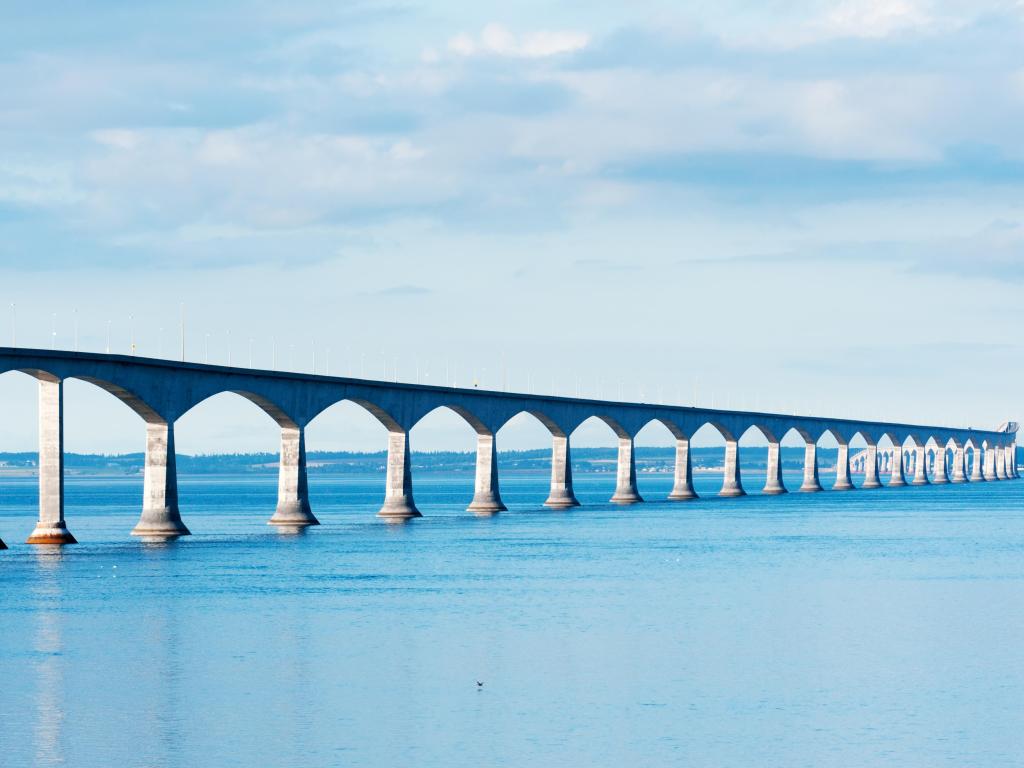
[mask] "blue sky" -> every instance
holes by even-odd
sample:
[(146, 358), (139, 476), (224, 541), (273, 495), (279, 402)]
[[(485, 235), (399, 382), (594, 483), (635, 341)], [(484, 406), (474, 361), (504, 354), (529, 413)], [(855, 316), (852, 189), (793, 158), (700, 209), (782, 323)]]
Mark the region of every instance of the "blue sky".
[[(819, 2), (717, 3), (363, 3), (295, 2), (56, 3), (9, 6), (0, 33), (0, 299), (17, 304), (19, 344), (48, 346), (55, 321), (58, 345), (70, 347), (77, 315), (82, 349), (103, 349), (109, 320), (114, 349), (127, 350), (131, 316), (140, 355), (174, 349), (180, 302), (186, 304), (189, 357), (226, 362), (229, 336), (233, 359), (269, 364), (272, 338), (282, 363), (309, 369), (314, 347), (335, 373), (397, 371), (402, 379), (451, 376), (497, 386), (505, 369), (510, 387), (655, 399), (818, 411), (854, 416), (993, 425), (1019, 413), (1021, 289), (1024, 284), (1024, 2), (903, 0), (823, 0)], [(251, 407), (228, 396), (203, 405), (180, 425), (182, 451), (273, 448), (273, 426)], [(71, 450), (138, 450), (142, 431), (123, 407), (84, 385), (70, 385), (67, 440)], [(371, 449), (383, 446), (378, 428), (365, 415), (340, 407), (315, 428), (318, 447)], [(35, 445), (32, 382), (0, 376), (9, 448)], [(466, 426), (439, 414), (413, 435), (420, 448), (470, 447)], [(544, 444), (537, 424), (523, 423), (502, 436), (509, 448)], [(585, 428), (579, 442), (607, 443), (610, 432)]]

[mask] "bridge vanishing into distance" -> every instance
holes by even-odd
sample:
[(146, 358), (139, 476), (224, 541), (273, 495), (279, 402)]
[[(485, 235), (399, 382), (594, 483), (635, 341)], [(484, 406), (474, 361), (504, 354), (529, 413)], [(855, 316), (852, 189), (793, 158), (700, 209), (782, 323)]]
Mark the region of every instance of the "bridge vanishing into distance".
[[(39, 380), (39, 518), (28, 544), (63, 544), (75, 542), (64, 518), (63, 425), (63, 382), (69, 378), (89, 382), (118, 398), (142, 419), (146, 432), (143, 502), (140, 519), (131, 534), (146, 537), (174, 537), (189, 534), (178, 506), (174, 423), (192, 408), (214, 395), (231, 391), (257, 404), (281, 429), (277, 508), (269, 523), (293, 527), (319, 524), (309, 504), (306, 464), (305, 431), (311, 421), (333, 404), (350, 400), (377, 418), (387, 431), (387, 468), (381, 517), (394, 523), (421, 516), (413, 499), (409, 432), (420, 419), (438, 408), (447, 407), (465, 419), (477, 434), (475, 490), (467, 511), (486, 516), (505, 509), (500, 496), (495, 434), (511, 419), (524, 411), (537, 419), (552, 433), (551, 488), (545, 505), (555, 509), (577, 506), (572, 479), (570, 436), (578, 426), (593, 416), (605, 422), (618, 437), (617, 481), (611, 503), (630, 504), (643, 501), (637, 489), (634, 438), (645, 425), (659, 420), (676, 440), (674, 483), (668, 500), (694, 500), (689, 446), (691, 437), (703, 426), (712, 425), (726, 441), (721, 497), (742, 497), (738, 441), (749, 429), (757, 429), (769, 443), (765, 494), (784, 494), (779, 442), (792, 430), (805, 441), (802, 492), (820, 491), (817, 441), (828, 432), (839, 445), (834, 490), (853, 490), (851, 466), (865, 475), (861, 488), (880, 488), (879, 469), (890, 472), (889, 487), (907, 485), (907, 467), (912, 467), (911, 484), (1017, 479), (1015, 423), (994, 431), (983, 430), (512, 393), (231, 367), (117, 355), (0, 347), (0, 374), (18, 370)], [(851, 458), (849, 442), (859, 435), (868, 447)], [(894, 448), (887, 451), (878, 443), (887, 437)]]

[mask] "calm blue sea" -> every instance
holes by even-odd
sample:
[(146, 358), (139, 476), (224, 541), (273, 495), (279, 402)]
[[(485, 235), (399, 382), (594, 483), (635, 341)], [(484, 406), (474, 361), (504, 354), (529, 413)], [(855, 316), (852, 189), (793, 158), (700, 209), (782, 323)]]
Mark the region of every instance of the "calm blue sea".
[[(656, 501), (628, 508), (609, 506), (613, 475), (581, 475), (575, 481), (583, 507), (565, 512), (545, 511), (547, 477), (504, 475), (501, 492), (511, 511), (486, 520), (465, 514), (473, 477), (419, 475), (413, 480), (423, 520), (393, 528), (374, 518), (383, 489), (380, 477), (311, 475), (313, 508), (324, 524), (301, 535), (283, 535), (265, 524), (275, 505), (275, 477), (182, 478), (182, 513), (195, 536), (160, 546), (128, 537), (142, 501), (138, 479), (68, 479), (67, 520), (81, 544), (55, 551), (22, 545), (33, 524), (36, 487), (31, 479), (0, 481), (0, 535), (12, 549), (0, 553), (0, 766), (181, 766), (448, 766), (1019, 766), (1024, 764), (1024, 482), (669, 503)], [(653, 500), (667, 495), (671, 478), (643, 475), (640, 490)], [(701, 475), (697, 490), (710, 495), (720, 480)], [(748, 489), (763, 481), (747, 473)]]

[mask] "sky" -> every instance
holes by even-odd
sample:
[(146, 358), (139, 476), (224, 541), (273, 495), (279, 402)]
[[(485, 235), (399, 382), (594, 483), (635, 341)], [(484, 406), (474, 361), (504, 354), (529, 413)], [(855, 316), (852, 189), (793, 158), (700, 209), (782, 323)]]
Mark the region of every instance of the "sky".
[[(127, 2), (4, 4), (0, 38), (0, 344), (13, 329), (19, 346), (73, 346), (112, 351), (176, 356), (183, 308), (188, 359), (255, 364), (310, 370), (365, 376), (466, 385), (927, 423), (990, 426), (1021, 415), (1024, 246), (1024, 3), (1019, 0), (796, 0), (760, 2), (317, 2)], [(277, 428), (253, 404), (224, 394), (198, 406), (178, 423), (182, 452), (274, 450)], [(66, 448), (94, 452), (142, 450), (142, 424), (125, 406), (86, 383), (67, 384)], [(310, 425), (311, 449), (383, 449), (384, 429), (357, 407), (343, 404)], [(0, 375), (3, 450), (33, 450), (36, 444), (35, 384), (25, 375)], [(413, 430), (413, 449), (472, 448), (472, 432), (457, 416), (440, 411)], [(546, 446), (544, 428), (524, 415), (498, 436), (506, 449)], [(578, 444), (612, 445), (608, 428), (587, 423), (575, 437)], [(662, 445), (669, 435), (652, 427), (643, 440)]]

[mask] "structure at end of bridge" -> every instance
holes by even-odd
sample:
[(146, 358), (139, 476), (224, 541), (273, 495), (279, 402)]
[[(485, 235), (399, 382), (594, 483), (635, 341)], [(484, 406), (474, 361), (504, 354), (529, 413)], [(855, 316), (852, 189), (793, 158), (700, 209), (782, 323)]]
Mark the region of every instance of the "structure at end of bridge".
[[(86, 381), (114, 395), (142, 419), (146, 432), (142, 513), (132, 535), (167, 539), (189, 534), (178, 505), (174, 422), (198, 404), (219, 393), (234, 392), (258, 405), (281, 428), (278, 503), (269, 523), (287, 529), (319, 524), (309, 503), (305, 434), (308, 424), (331, 405), (348, 400), (369, 411), (387, 430), (387, 462), (383, 503), (378, 516), (391, 523), (421, 517), (414, 500), (409, 432), (426, 414), (445, 406), (465, 419), (477, 434), (475, 488), (467, 510), (482, 517), (506, 510), (499, 491), (496, 433), (518, 413), (531, 414), (550, 431), (552, 440), (550, 491), (544, 505), (555, 510), (579, 506), (572, 480), (571, 435), (581, 423), (596, 416), (616, 434), (618, 446), (615, 492), (609, 501), (623, 505), (643, 502), (637, 487), (634, 438), (651, 421), (660, 421), (675, 438), (674, 482), (668, 500), (686, 501), (698, 498), (691, 478), (690, 439), (704, 424), (713, 426), (726, 442), (720, 497), (746, 496), (740, 474), (739, 439), (753, 428), (768, 441), (765, 495), (783, 495), (781, 439), (795, 431), (805, 444), (802, 492), (820, 492), (817, 441), (828, 432), (839, 446), (833, 490), (854, 491), (851, 474), (864, 473), (861, 489), (881, 488), (880, 472), (889, 474), (888, 486), (922, 485), (1017, 479), (1015, 422), (1006, 422), (996, 431), (920, 425), (509, 393), (239, 368), (112, 355), (0, 347), (0, 373), (17, 370), (37, 379), (39, 391), (39, 516), (28, 544), (66, 544), (76, 542), (64, 519), (63, 382), (71, 378)], [(850, 441), (859, 436), (868, 447), (851, 456)], [(887, 438), (893, 448), (878, 445)]]

